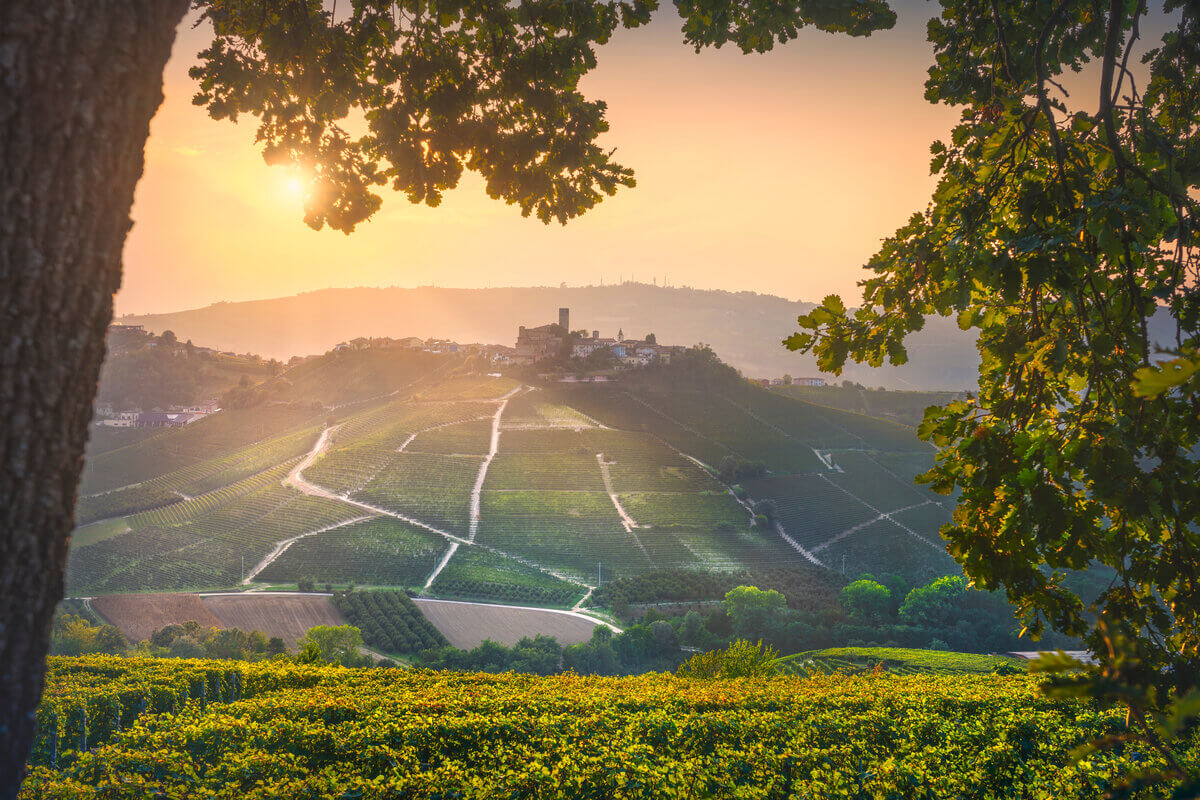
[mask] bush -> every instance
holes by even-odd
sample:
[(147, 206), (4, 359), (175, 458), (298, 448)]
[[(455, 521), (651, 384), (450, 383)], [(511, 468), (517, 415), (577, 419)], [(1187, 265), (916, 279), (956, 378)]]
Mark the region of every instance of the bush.
[(761, 641), (754, 644), (739, 638), (722, 650), (717, 650), (695, 655), (682, 664), (677, 671), (678, 676), (689, 679), (715, 679), (764, 678), (778, 674), (780, 667), (778, 652), (772, 647), (763, 645)]

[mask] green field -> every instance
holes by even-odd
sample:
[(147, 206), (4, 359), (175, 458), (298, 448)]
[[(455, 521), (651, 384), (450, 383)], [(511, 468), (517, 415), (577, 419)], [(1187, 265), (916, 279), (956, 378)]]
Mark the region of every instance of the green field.
[(849, 674), (873, 672), (879, 669), (895, 674), (969, 674), (980, 675), (998, 672), (1024, 672), (1026, 663), (1019, 659), (978, 654), (896, 648), (840, 647), (802, 653), (791, 660), (792, 669), (805, 674), (820, 672)]
[[(770, 500), (780, 529), (834, 571), (899, 573), (913, 580), (957, 572), (936, 531), (948, 519), (941, 499), (909, 481), (930, 463), (930, 449), (904, 424), (794, 399), (734, 379), (702, 388), (638, 373), (611, 383), (525, 387), (512, 379), (462, 373), (461, 362), (427, 353), (338, 353), (304, 362), (285, 373), (293, 396), (326, 381), (347, 384), (314, 392), (317, 401), (342, 401), (332, 409), (304, 403), (227, 411), (178, 431), (163, 431), (147, 437), (104, 434), (88, 471), (91, 490), (80, 499), (72, 587), (157, 589), (225, 585), (240, 574), (241, 557), (254, 565), (276, 542), (372, 512), (333, 500), (311, 501), (331, 509), (297, 520), (293, 492), (278, 485), (281, 473), (311, 449), (323, 424), (332, 425), (326, 448), (304, 472), (304, 479), (322, 488), (466, 539), (475, 531), (480, 543), (543, 567), (592, 583), (599, 571), (615, 577), (669, 568), (736, 570), (809, 563), (769, 525), (753, 528), (749, 511), (716, 476), (719, 470), (757, 464), (764, 476), (738, 479), (747, 506)], [(446, 543), (391, 520), (303, 537), (259, 577), (264, 581), (292, 582), (302, 577), (337, 583), (417, 585), (435, 564)], [(471, 578), (466, 548), (454, 556), (435, 590), (445, 592), (453, 580), (476, 581), (475, 596), (509, 598), (524, 585), (518, 569)], [(487, 465), (474, 529), (470, 499), (490, 447), (494, 417), (506, 395), (496, 455)]]
[(461, 547), (434, 581), (430, 593), (435, 596), (450, 599), (483, 600), (533, 605), (566, 606), (572, 605), (582, 597), (585, 590), (581, 586), (560, 579), (549, 573), (478, 547)]
[[(484, 488), (488, 490), (545, 490), (602, 492), (604, 488), (600, 466), (594, 455), (574, 453), (517, 453), (501, 452), (490, 464)], [(505, 432), (501, 440), (503, 450), (504, 443)]]
[(233, 484), (289, 460), (294, 459), (309, 451), (319, 435), (318, 427), (313, 426), (241, 448), (230, 453), (195, 463), (136, 485), (99, 494), (81, 496), (77, 504), (76, 513), (78, 524), (86, 524), (97, 520), (127, 515), (180, 502), (188, 497), (202, 495)]
[[(226, 410), (180, 428), (162, 430), (149, 437), (87, 458), (79, 494), (86, 495), (106, 491), (152, 479), (244, 450), (246, 459), (255, 460), (253, 453), (261, 442), (265, 446), (282, 435), (318, 425), (322, 417), (311, 405), (273, 406)], [(267, 458), (269, 465), (283, 461), (286, 456), (273, 461)]]
[(943, 543), (935, 543), (925, 537), (915, 536), (895, 523), (885, 519), (871, 523), (850, 535), (814, 552), (816, 556), (833, 568), (840, 570), (844, 562), (846, 575), (898, 573), (919, 581), (928, 581), (939, 576), (960, 574), (959, 568), (945, 550)]
[(492, 422), (490, 418), (446, 425), (419, 433), (406, 449), (409, 452), (422, 452), (442, 454), (459, 454), (486, 455), (489, 450), (492, 428)]
[(770, 391), (789, 398), (837, 409), (895, 421), (899, 423), (915, 427), (922, 421), (925, 409), (935, 405), (943, 405), (961, 397), (961, 392), (927, 392), (869, 389), (856, 386), (829, 385), (820, 387), (792, 385), (772, 387)]
[(381, 516), (347, 525), (306, 537), (295, 542), (256, 577), (260, 582), (294, 583), (301, 579), (309, 579), (319, 584), (331, 583), (382, 586), (420, 587), (433, 569), (448, 545), (444, 538), (390, 517)]
[(270, 552), (275, 542), (362, 515), (343, 503), (303, 495), (279, 483), (290, 467), (286, 464), (233, 485), (191, 500), (125, 518), (129, 531), (71, 549), (67, 573), (68, 592), (89, 594), (134, 591), (194, 590), (232, 586), (241, 580), (243, 564), (249, 570)]
[(276, 798), (495, 797), (686, 798), (1057, 798), (1071, 800), (1101, 797), (1115, 777), (1163, 765), (1152, 749), (1134, 742), (1071, 762), (1069, 753), (1081, 744), (1122, 731), (1124, 710), (1044, 697), (1028, 676), (887, 674), (786, 677), (751, 681), (687, 680), (660, 673), (621, 678), (432, 672), (420, 670), (352, 670), (275, 662), (249, 663), (92, 657), (50, 659), (47, 692), (38, 711), (32, 765), (21, 798), (181, 797)]
[(617, 575), (651, 567), (650, 561), (638, 546), (635, 538), (623, 529), (619, 517), (608, 496), (602, 492), (531, 491), (483, 491), (481, 499), (481, 517), (477, 541), (555, 569), (566, 571), (577, 576), (595, 576), (598, 563)]
[(361, 489), (353, 493), (354, 498), (462, 536), (467, 536), (470, 494), (480, 468), (481, 458), (405, 452), (393, 455), (385, 466)]

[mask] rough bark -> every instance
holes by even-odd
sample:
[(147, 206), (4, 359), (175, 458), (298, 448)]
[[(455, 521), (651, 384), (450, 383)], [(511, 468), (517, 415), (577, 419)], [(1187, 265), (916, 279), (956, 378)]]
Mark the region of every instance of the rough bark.
[(120, 284), (122, 246), (131, 224), (129, 216), (151, 118), (162, 101), (162, 73), (188, 0), (0, 0), (0, 800), (15, 796), (31, 743), (54, 610), (61, 597), (75, 498), (114, 294)]

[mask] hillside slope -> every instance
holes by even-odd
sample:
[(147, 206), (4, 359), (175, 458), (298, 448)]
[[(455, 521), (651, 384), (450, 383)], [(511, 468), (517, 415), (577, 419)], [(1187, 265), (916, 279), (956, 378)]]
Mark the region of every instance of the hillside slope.
[(259, 584), (334, 583), (412, 588), (432, 597), (563, 607), (585, 603), (591, 590), (606, 581), (664, 570), (748, 571), (795, 566), (810, 575), (898, 574), (915, 583), (958, 571), (936, 532), (950, 517), (943, 499), (914, 486), (911, 478), (930, 464), (931, 450), (905, 425), (789, 398), (748, 383), (701, 348), (662, 366), (636, 370), (608, 383), (532, 385), (506, 377), (465, 374), (465, 358), (387, 351), (328, 355), (287, 371), (275, 381), (320, 399), (226, 410), (179, 430), (169, 430), (96, 454), (89, 462), (78, 514), (88, 525), (76, 532), (67, 577), (72, 594), (200, 590)]
[[(122, 317), (121, 323), (143, 324), (152, 331), (172, 330), (179, 336), (242, 352), (254, 352), (284, 360), (291, 356), (324, 352), (337, 343), (356, 337), (445, 337), (461, 342), (513, 344), (518, 324), (539, 325), (556, 320), (557, 307), (570, 307), (572, 326), (614, 337), (621, 328), (629, 338), (654, 332), (662, 343), (686, 345), (708, 342), (722, 358), (752, 377), (817, 374), (814, 359), (787, 352), (779, 342), (794, 330), (796, 317), (811, 310), (812, 304), (748, 292), (734, 293), (627, 283), (615, 286), (460, 289), (430, 287), (329, 289), (270, 300), (224, 303), (180, 312)], [(971, 336), (960, 331), (951, 319), (934, 319), (909, 341), (909, 363), (902, 368), (849, 366), (844, 376), (872, 386), (915, 389), (965, 389), (975, 384), (977, 356)]]

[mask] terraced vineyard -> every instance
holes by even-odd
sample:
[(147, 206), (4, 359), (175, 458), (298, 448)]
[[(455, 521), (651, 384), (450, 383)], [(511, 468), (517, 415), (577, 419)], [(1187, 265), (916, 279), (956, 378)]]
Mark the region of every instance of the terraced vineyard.
[(562, 580), (547, 572), (481, 548), (460, 548), (429, 589), (433, 596), (449, 599), (488, 599), (526, 605), (564, 606), (573, 604), (584, 596), (584, 587)]
[(241, 482), (182, 503), (134, 515), (126, 520), (130, 531), (71, 551), (67, 581), (72, 593), (102, 593), (157, 590), (189, 590), (233, 586), (241, 580), (243, 564), (249, 569), (265, 557), (277, 542), (305, 532), (325, 527), (359, 516), (353, 508), (337, 502), (304, 495), (281, 484), (291, 465), (285, 464)]
[[(79, 494), (89, 495), (155, 479), (188, 467), (226, 457), (236, 460), (235, 452), (245, 449), (244, 457), (253, 460), (252, 451), (284, 434), (319, 425), (321, 418), (320, 411), (309, 404), (226, 410), (181, 428), (164, 429), (128, 445), (87, 457)], [(279, 463), (288, 455), (268, 464)]]
[(416, 519), (460, 536), (468, 535), (470, 493), (481, 464), (481, 459), (419, 453), (396, 453), (386, 465), (361, 489), (352, 494), (355, 499)]
[(294, 583), (303, 579), (313, 580), (320, 585), (325, 583), (407, 587), (421, 585), (448, 546), (444, 538), (389, 517), (381, 516), (335, 528), (297, 540), (257, 575), (257, 580), (270, 583)]
[(598, 581), (675, 568), (733, 571), (795, 566), (920, 577), (957, 572), (936, 531), (948, 519), (942, 499), (909, 481), (930, 463), (930, 449), (901, 424), (795, 400), (736, 381), (704, 388), (642, 379), (597, 384), (524, 387), (512, 379), (455, 373), (453, 360), (391, 358), (381, 380), (354, 379), (356, 357), (303, 367), (301, 385), (325, 368), (358, 388), (319, 396), (347, 401), (325, 410), (309, 403), (222, 413), (187, 428), (139, 438), (103, 437), (89, 470), (92, 493), (80, 499), (79, 521), (107, 520), (80, 530), (69, 573), (71, 592), (191, 589), (236, 585), (247, 568), (254, 583), (293, 583), (304, 578), (326, 583), (407, 587), (450, 598), (570, 606)]
[(212, 492), (252, 476), (283, 462), (300, 456), (311, 448), (318, 434), (318, 428), (314, 426), (238, 449), (231, 453), (202, 461), (135, 485), (98, 494), (81, 496), (76, 513), (78, 524), (86, 524), (101, 519), (127, 515), (146, 510), (177, 503), (190, 497)]

